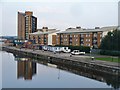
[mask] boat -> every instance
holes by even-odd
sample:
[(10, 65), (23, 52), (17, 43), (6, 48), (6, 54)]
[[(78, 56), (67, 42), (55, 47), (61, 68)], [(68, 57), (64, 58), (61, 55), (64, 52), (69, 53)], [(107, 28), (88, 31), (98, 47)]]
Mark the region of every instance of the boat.
[(57, 65), (49, 63), (46, 64), (51, 67), (57, 68)]

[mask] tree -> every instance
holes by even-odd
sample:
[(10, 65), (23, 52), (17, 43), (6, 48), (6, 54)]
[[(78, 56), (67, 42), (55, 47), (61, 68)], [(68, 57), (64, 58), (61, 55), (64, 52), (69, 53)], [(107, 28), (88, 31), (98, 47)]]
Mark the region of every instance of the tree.
[(108, 33), (102, 40), (100, 47), (100, 49), (105, 50), (118, 51), (120, 51), (120, 30), (117, 30), (116, 28), (116, 30), (112, 32), (108, 32)]

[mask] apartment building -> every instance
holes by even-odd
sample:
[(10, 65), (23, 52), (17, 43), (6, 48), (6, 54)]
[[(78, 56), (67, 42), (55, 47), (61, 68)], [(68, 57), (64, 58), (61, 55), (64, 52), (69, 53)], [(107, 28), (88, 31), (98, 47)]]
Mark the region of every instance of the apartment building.
[(107, 35), (108, 32), (111, 31), (115, 30), (117, 27), (115, 26), (109, 26), (111, 27), (106, 27), (98, 28), (100, 27), (95, 27), (95, 29), (84, 29), (80, 27), (73, 28), (69, 28), (64, 31), (57, 33), (56, 40), (56, 45), (65, 45), (69, 46), (67, 45), (78, 46), (87, 46), (91, 47), (91, 46), (95, 48), (98, 48), (100, 45), (102, 38), (106, 35)]
[(33, 17), (33, 12), (29, 11), (24, 12), (26, 13), (18, 12), (18, 39), (25, 39), (23, 40), (29, 39), (29, 33), (31, 33), (36, 32), (37, 28), (37, 19), (34, 15)]
[(60, 30), (52, 29), (48, 29), (48, 27), (44, 27), (41, 29), (37, 29), (37, 32), (31, 33), (29, 34), (30, 40), (34, 40), (35, 44), (46, 45), (54, 45), (52, 46), (56, 45), (56, 36), (57, 34), (56, 33)]

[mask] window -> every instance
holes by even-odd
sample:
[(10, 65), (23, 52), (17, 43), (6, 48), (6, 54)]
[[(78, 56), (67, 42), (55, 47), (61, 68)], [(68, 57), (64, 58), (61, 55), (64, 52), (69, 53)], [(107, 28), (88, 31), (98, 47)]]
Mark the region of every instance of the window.
[(81, 43), (81, 47), (82, 46), (85, 44)]
[(72, 41), (72, 39), (69, 40)]
[(90, 44), (86, 44), (86, 46), (90, 46)]
[(67, 41), (67, 39), (64, 39), (64, 41)]
[(72, 45), (72, 43), (69, 44)]
[(87, 45), (90, 46), (90, 44)]
[(83, 39), (80, 40), (83, 41)]
[(90, 37), (90, 34), (86, 34), (86, 37)]
[(86, 39), (86, 42), (90, 42), (90, 39)]

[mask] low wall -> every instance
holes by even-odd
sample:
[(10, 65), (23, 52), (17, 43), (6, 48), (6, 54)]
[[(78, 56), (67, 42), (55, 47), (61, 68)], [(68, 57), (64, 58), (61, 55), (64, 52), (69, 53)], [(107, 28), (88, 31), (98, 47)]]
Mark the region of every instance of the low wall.
[(11, 49), (7, 47), (2, 47), (2, 50), (13, 53), (17, 54), (29, 56), (30, 58), (34, 58), (40, 60), (38, 59), (42, 59), (45, 60), (49, 62), (62, 64), (72, 66), (78, 68), (82, 68), (91, 69), (92, 70), (101, 72), (110, 74), (115, 75), (116, 75), (120, 76), (119, 74), (120, 72), (120, 68), (118, 67), (107, 66), (100, 64), (91, 63), (87, 62), (83, 62), (71, 60), (69, 60), (65, 58), (60, 58), (53, 56), (39, 55), (41, 54), (34, 53), (34, 51), (32, 52), (23, 51), (21, 50)]

